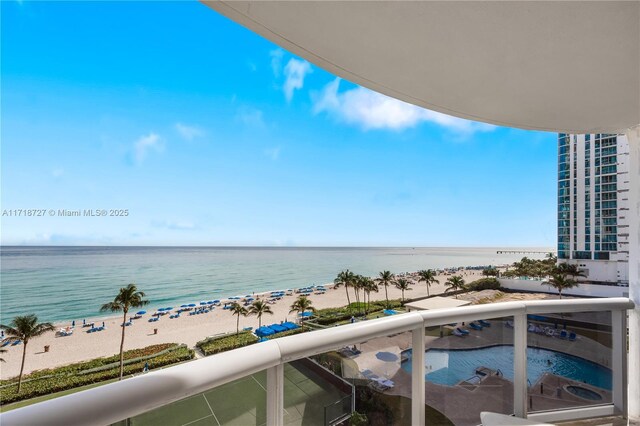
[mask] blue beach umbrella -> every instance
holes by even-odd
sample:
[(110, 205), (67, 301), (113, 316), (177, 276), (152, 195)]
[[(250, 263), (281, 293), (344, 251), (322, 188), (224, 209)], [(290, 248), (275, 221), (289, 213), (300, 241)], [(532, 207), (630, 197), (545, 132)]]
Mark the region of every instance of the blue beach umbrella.
[(217, 302), (215, 301), (209, 301), (206, 303), (211, 304), (213, 304)]
[(188, 304), (188, 307), (194, 307), (197, 305), (194, 303), (190, 303), (192, 304)]
[(205, 306), (203, 305), (207, 305), (207, 302), (202, 301), (201, 300), (200, 305)]
[(184, 308), (189, 307), (189, 305), (188, 304), (184, 304), (179, 307)]
[(169, 311), (173, 309), (173, 307), (169, 307), (165, 308), (165, 311)]

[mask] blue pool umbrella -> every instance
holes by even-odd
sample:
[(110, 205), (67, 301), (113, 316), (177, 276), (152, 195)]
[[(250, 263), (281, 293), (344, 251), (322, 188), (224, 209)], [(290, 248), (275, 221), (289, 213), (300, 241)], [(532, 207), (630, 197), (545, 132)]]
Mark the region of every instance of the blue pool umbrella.
[(299, 315), (302, 317), (306, 317), (304, 318), (312, 316), (314, 314), (311, 312), (304, 312)]
[(398, 360), (399, 359), (397, 355), (393, 353), (389, 352), (380, 352), (376, 353), (376, 358), (385, 362), (394, 362)]

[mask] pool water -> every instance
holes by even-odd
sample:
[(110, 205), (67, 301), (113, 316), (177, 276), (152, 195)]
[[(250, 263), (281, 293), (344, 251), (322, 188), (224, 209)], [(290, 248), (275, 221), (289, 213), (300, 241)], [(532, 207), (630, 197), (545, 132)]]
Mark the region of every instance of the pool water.
[[(513, 381), (513, 346), (502, 345), (485, 348), (469, 350), (426, 350), (425, 363), (427, 369), (426, 380), (439, 384), (452, 386), (475, 375), (476, 368), (483, 366), (495, 370), (500, 370), (506, 379)], [(550, 373), (609, 390), (612, 390), (612, 371), (588, 360), (559, 352), (544, 349), (532, 348), (527, 348), (527, 366), (528, 380), (534, 384), (545, 373)], [(406, 372), (411, 372), (411, 353), (408, 360), (402, 362), (402, 367)]]

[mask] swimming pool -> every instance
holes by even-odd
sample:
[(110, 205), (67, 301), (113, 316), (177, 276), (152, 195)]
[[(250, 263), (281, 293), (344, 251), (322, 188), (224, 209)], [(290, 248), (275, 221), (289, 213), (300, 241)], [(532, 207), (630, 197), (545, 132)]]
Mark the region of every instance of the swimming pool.
[[(500, 370), (508, 380), (513, 380), (513, 346), (502, 345), (485, 348), (469, 350), (438, 350), (434, 349), (426, 351), (425, 364), (427, 369), (426, 380), (439, 384), (452, 386), (475, 375), (476, 368), (483, 366), (495, 370)], [(527, 348), (527, 368), (528, 378), (531, 383), (535, 383), (544, 373), (550, 373), (609, 390), (612, 390), (612, 375), (611, 370), (585, 359), (550, 350), (534, 348)], [(411, 372), (411, 353), (408, 352), (409, 359), (401, 363), (403, 368), (406, 372)]]

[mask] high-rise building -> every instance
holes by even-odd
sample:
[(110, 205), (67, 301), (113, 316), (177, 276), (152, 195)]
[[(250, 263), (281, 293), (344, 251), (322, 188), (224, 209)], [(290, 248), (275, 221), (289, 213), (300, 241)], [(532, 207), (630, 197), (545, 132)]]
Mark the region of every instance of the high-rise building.
[(628, 286), (629, 186), (629, 146), (627, 138), (623, 135), (607, 134), (558, 134), (558, 259), (562, 262), (575, 263), (587, 276), (581, 280), (596, 284)]

